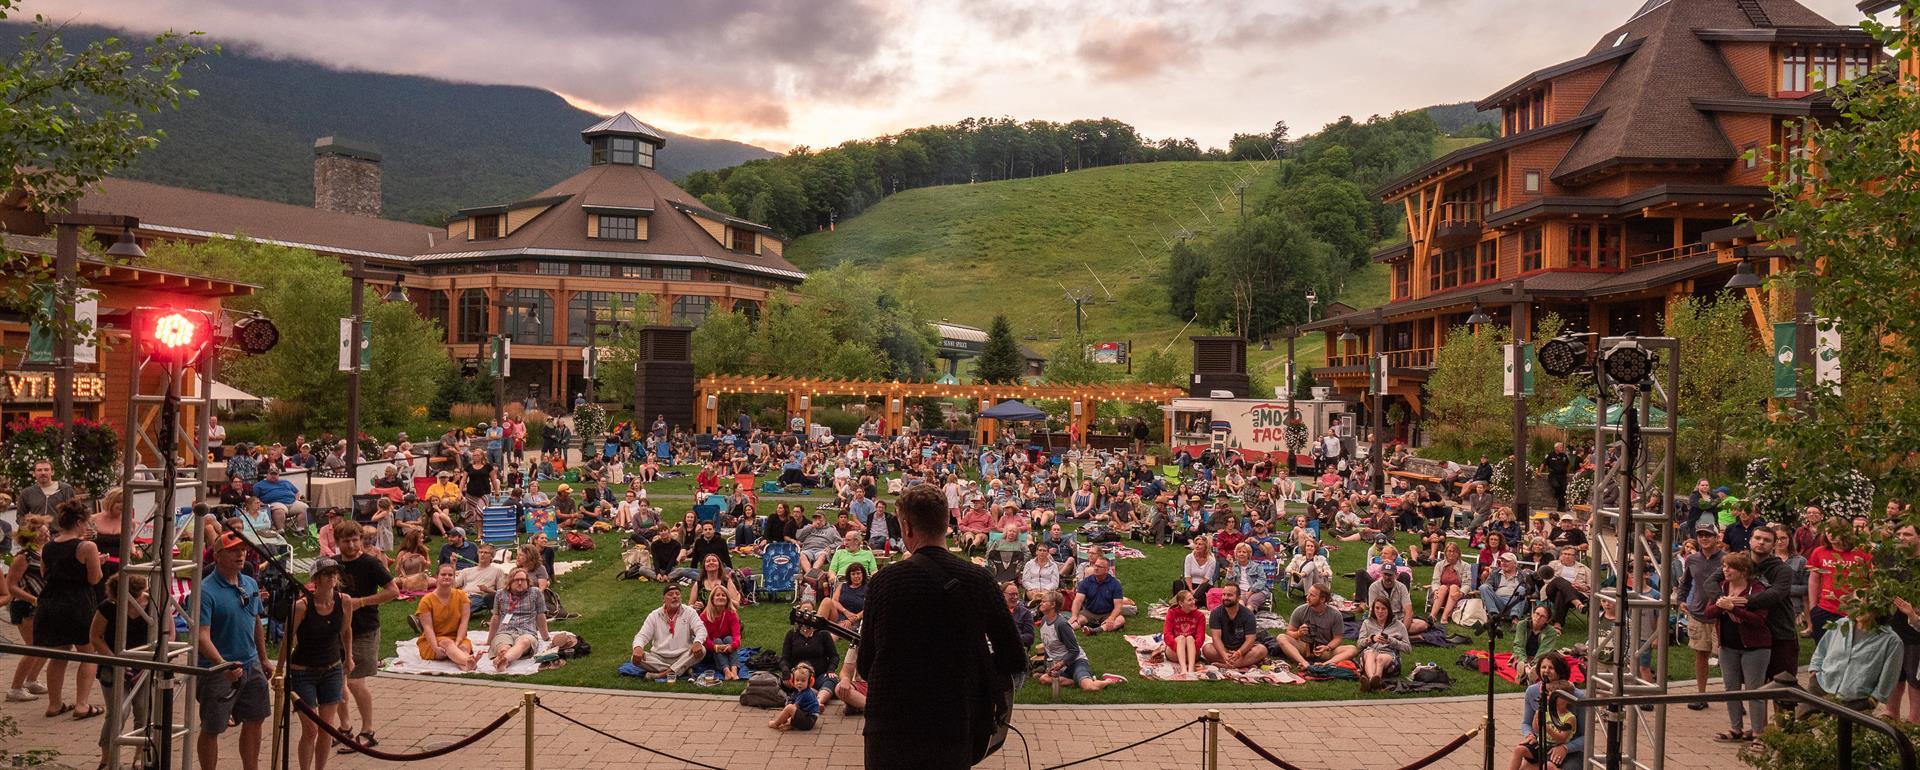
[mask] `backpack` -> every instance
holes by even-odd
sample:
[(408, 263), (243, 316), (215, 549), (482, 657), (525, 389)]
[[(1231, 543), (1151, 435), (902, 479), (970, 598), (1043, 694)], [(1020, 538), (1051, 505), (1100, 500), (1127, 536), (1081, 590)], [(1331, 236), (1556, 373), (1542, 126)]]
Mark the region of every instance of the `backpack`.
[(1450, 675), (1436, 663), (1423, 663), (1414, 667), (1410, 675), (1411, 680), (1418, 683), (1451, 686), (1451, 681)]
[(766, 709), (781, 708), (787, 703), (787, 697), (781, 686), (778, 674), (768, 671), (755, 671), (750, 677), (738, 700), (742, 706)]
[(569, 550), (582, 551), (588, 551), (595, 549), (595, 543), (586, 533), (575, 531), (567, 531), (564, 536), (565, 545)]
[(1485, 625), (1489, 620), (1482, 600), (1476, 597), (1467, 597), (1458, 604), (1453, 614), (1452, 622), (1459, 625), (1471, 627), (1477, 627)]

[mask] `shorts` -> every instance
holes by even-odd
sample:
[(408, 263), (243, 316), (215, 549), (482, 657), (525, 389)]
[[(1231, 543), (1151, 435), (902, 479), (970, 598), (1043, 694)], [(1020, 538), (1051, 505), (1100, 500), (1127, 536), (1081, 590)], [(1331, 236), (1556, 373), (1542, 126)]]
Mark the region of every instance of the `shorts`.
[(30, 621), (33, 617), (35, 608), (33, 603), (23, 600), (14, 600), (8, 603), (9, 622), (17, 626)]
[(1719, 623), (1695, 617), (1689, 614), (1687, 618), (1688, 647), (1697, 652), (1713, 654), (1717, 652), (1720, 646), (1719, 639)]
[(816, 726), (818, 719), (818, 715), (797, 710), (790, 719), (790, 726), (793, 731), (810, 731)]
[(1905, 644), (1903, 648), (1903, 654), (1899, 682), (1911, 685), (1920, 685), (1920, 644)]
[(344, 702), (344, 670), (339, 664), (323, 669), (312, 669), (289, 666), (286, 681), (287, 687), (302, 702), (310, 706), (326, 706)]
[(1098, 613), (1088, 610), (1083, 609), (1078, 613), (1078, 617), (1087, 625), (1096, 625), (1104, 623), (1104, 621), (1113, 615), (1113, 611)]
[(353, 668), (347, 672), (348, 679), (361, 679), (373, 676), (379, 667), (380, 635), (379, 628), (366, 633), (353, 633), (352, 640)]
[(217, 735), (225, 731), (232, 722), (248, 723), (265, 720), (271, 713), (268, 681), (257, 660), (244, 666), (242, 677), (237, 681), (230, 681), (223, 673), (198, 677), (196, 696), (199, 704), (200, 730), (205, 734)]
[(1088, 658), (1082, 657), (1065, 667), (1064, 672), (1071, 681), (1077, 684), (1093, 677), (1091, 666)]
[(864, 696), (868, 694), (868, 684), (865, 680), (853, 682), (851, 684), (852, 688), (861, 695)]
[(528, 639), (534, 641), (531, 650), (539, 650), (537, 635), (533, 634), (524, 634), (507, 631), (503, 631), (496, 634), (489, 648), (489, 654), (496, 656), (501, 655), (512, 648), (520, 639)]

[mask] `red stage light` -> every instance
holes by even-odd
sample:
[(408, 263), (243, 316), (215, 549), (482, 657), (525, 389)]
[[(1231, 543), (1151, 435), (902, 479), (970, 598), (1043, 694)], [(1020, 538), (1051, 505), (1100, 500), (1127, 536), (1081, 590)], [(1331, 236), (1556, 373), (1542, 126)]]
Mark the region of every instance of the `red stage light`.
[(143, 353), (153, 358), (185, 364), (193, 363), (202, 355), (211, 339), (212, 319), (206, 311), (165, 308), (140, 308), (136, 315), (135, 332)]

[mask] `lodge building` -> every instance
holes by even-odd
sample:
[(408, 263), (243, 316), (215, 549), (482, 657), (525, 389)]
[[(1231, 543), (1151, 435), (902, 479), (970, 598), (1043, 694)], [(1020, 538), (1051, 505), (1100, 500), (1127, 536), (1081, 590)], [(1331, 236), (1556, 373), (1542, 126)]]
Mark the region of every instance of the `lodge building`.
[[(436, 226), (380, 218), (382, 156), (373, 149), (328, 136), (314, 144), (314, 206), (308, 207), (116, 178), (104, 179), (75, 205), (76, 212), (135, 216), (137, 242), (244, 238), (364, 262), (370, 275), (367, 298), (374, 302), (399, 282), (420, 314), (440, 322), (449, 354), (460, 361), (485, 358), (489, 336), (502, 333), (513, 341), (508, 397), (553, 403), (579, 392), (590, 319), (697, 326), (715, 313), (738, 312), (755, 318), (776, 293), (795, 288), (806, 276), (781, 255), (786, 243), (766, 226), (713, 211), (655, 170), (654, 160), (667, 144), (665, 134), (623, 112), (582, 130), (584, 170), (525, 199), (505, 202), (478, 201)], [(0, 200), (0, 231), (35, 236), (50, 234), (53, 228), (13, 197)], [(103, 246), (120, 234), (102, 230), (94, 234)]]
[(1387, 397), (1419, 415), (1435, 352), (1477, 307), (1499, 324), (1529, 328), (1547, 312), (1564, 318), (1570, 331), (1658, 335), (1670, 302), (1717, 293), (1742, 260), (1764, 264), (1782, 256), (1757, 243), (1738, 217), (1764, 215), (1771, 202), (1767, 175), (1785, 153), (1802, 153), (1797, 130), (1802, 119), (1836, 114), (1819, 85), (1867, 75), (1886, 57), (1878, 41), (1860, 28), (1834, 24), (1793, 0), (1648, 0), (1625, 24), (1606, 32), (1585, 54), (1527, 74), (1476, 104), (1500, 114), (1500, 137), (1450, 153), (1372, 191), (1379, 200), (1404, 209), (1410, 238), (1373, 255), (1391, 270), (1390, 302), (1380, 307), (1334, 315), (1301, 328), (1326, 334), (1327, 365), (1313, 373), (1345, 398), (1366, 394), (1369, 358), (1383, 352), (1388, 358)]

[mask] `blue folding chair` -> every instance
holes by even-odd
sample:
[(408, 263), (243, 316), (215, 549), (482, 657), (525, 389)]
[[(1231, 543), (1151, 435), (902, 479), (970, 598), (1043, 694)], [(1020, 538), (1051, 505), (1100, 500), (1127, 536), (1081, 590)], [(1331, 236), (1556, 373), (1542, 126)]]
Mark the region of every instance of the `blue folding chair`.
[(798, 547), (790, 541), (768, 542), (762, 555), (761, 578), (758, 590), (759, 597), (764, 600), (771, 600), (781, 595), (791, 595), (795, 590), (800, 561)]
[(702, 523), (712, 523), (718, 526), (718, 517), (722, 506), (714, 504), (701, 504), (693, 507), (697, 522)]
[(482, 543), (513, 543), (517, 541), (518, 532), (516, 510), (514, 506), (506, 505), (483, 507), (480, 531)]

